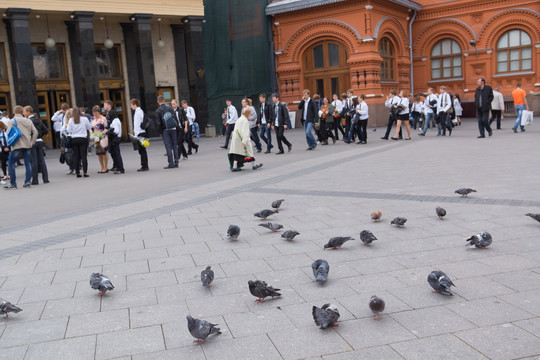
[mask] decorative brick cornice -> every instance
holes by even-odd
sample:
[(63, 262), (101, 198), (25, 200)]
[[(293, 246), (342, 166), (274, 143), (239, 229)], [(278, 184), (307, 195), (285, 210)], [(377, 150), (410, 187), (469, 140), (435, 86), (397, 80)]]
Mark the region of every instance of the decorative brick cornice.
[(396, 51), (398, 55), (408, 55), (408, 37), (402, 24), (397, 18), (388, 16), (381, 19), (377, 25), (375, 30), (374, 37), (379, 40), (386, 35), (391, 34), (396, 43), (398, 47)]
[(483, 1), (473, 1), (466, 3), (458, 4), (452, 4), (452, 6), (441, 6), (433, 5), (423, 6), (416, 19), (418, 21), (424, 21), (434, 19), (452, 17), (463, 15), (468, 15), (479, 12), (482, 13), (486, 11), (486, 9), (490, 9), (490, 10), (499, 8), (504, 9), (513, 6), (525, 6), (528, 4), (536, 4), (538, 0), (485, 0)]
[(520, 28), (526, 31), (531, 35), (533, 43), (539, 41), (540, 41), (540, 13), (530, 9), (522, 8), (514, 8), (500, 12), (489, 19), (483, 26), (479, 36), (478, 45), (484, 47), (495, 47), (497, 39), (502, 31), (506, 31), (508, 27)]
[(413, 42), (414, 56), (428, 56), (425, 54), (430, 54), (430, 49), (433, 44), (442, 38), (451, 38), (457, 41), (463, 51), (468, 48), (469, 40), (476, 39), (476, 35), (472, 29), (466, 24), (456, 19), (444, 19), (435, 21), (424, 27), (417, 35)]

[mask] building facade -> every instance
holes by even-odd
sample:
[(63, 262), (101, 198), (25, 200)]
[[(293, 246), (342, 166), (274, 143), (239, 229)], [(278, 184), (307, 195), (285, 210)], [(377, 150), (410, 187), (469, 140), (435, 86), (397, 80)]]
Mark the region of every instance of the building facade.
[[(363, 92), (370, 106), (370, 125), (381, 125), (386, 122), (388, 113), (383, 104), (389, 91), (405, 89), (410, 94), (424, 94), (429, 87), (437, 89), (444, 84), (450, 92), (459, 94), (464, 104), (465, 115), (474, 116), (473, 102), (477, 79), (482, 77), (494, 88), (498, 86), (504, 95), (507, 113), (513, 112), (511, 92), (519, 81), (527, 92), (540, 92), (540, 2), (533, 0), (488, 0), (480, 2), (471, 0), (440, 1), (436, 0), (318, 0), (274, 0), (266, 7), (266, 14), (273, 17), (273, 31), (278, 81), (283, 100), (292, 105), (300, 100), (304, 87), (325, 96), (353, 89), (356, 96)], [(538, 100), (537, 96), (531, 99), (533, 106)]]
[[(100, 3), (89, 1), (14, 1), (8, 0), (1, 3), (4, 26), (0, 26), (0, 110), (11, 112), (14, 105), (31, 105), (47, 125), (51, 128), (50, 118), (64, 101), (72, 106), (85, 106), (89, 112), (93, 105), (103, 106), (103, 100), (110, 99), (122, 121), (124, 135), (132, 131), (132, 119), (129, 101), (133, 97), (141, 100), (142, 108), (152, 117), (157, 105), (156, 100), (158, 95), (164, 95), (169, 102), (172, 98), (188, 100), (194, 107), (203, 126), (207, 120), (206, 85), (200, 70), (204, 68), (204, 56), (202, 44), (203, 1), (181, 0), (168, 0), (155, 3), (139, 0), (121, 0), (112, 2), (104, 9)], [(57, 145), (50, 134), (44, 139), (49, 146)]]

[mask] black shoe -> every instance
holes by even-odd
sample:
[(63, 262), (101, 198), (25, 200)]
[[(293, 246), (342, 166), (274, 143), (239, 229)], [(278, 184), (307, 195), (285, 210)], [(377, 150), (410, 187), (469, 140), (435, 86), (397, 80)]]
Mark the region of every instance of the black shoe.
[(176, 162), (173, 167), (176, 168), (180, 167), (179, 166), (178, 162), (177, 164)]
[(289, 145), (288, 148), (288, 152), (291, 152), (292, 148), (292, 145)]
[(312, 150), (315, 150), (317, 146), (316, 142), (312, 147)]
[[(489, 137), (491, 137), (493, 134), (491, 130), (489, 133)], [(523, 129), (522, 133), (524, 131)]]
[(351, 142), (352, 141), (345, 140), (343, 141), (347, 144), (350, 144)]
[(424, 133), (420, 133), (417, 135), (421, 136), (425, 136), (425, 134)]
[(257, 153), (261, 153), (262, 151), (262, 149), (257, 149)]
[(88, 178), (90, 176), (88, 174), (84, 174), (83, 176), (84, 178)]
[(476, 137), (478, 138), (485, 138), (485, 136), (481, 135), (479, 136)]
[(388, 139), (387, 137), (381, 137), (381, 139), (385, 140), (389, 140)]
[(199, 146), (198, 148), (198, 145), (195, 149), (195, 153), (198, 153)]
[(271, 153), (271, 150), (268, 150), (264, 152), (266, 154)]
[(39, 182), (33, 182), (30, 184), (35, 185), (39, 185)]
[(263, 166), (263, 164), (261, 163), (259, 163), (253, 166), (253, 170), (255, 170)]
[(46, 184), (50, 182), (49, 180), (45, 180), (44, 183)]
[(124, 174), (124, 171), (118, 171), (120, 170), (116, 171), (112, 174)]
[(227, 146), (220, 146), (220, 148), (227, 149)]
[(23, 188), (30, 188), (31, 186), (31, 184), (29, 183), (25, 183), (23, 186)]
[(275, 154), (278, 155), (284, 154), (284, 151), (280, 151)]
[(138, 169), (137, 168), (137, 172), (140, 172), (149, 171), (149, 168), (146, 168), (142, 167)]
[(234, 168), (230, 170), (233, 172), (237, 172), (242, 170), (239, 168)]
[(114, 168), (110, 168), (112, 169), (109, 169), (109, 171), (114, 172), (118, 170), (119, 169)]
[(188, 156), (193, 154), (192, 153), (190, 150), (188, 153), (187, 151), (187, 154)]
[(17, 189), (17, 186), (15, 185), (10, 184), (3, 187), (6, 191), (7, 190)]
[(166, 169), (171, 169), (176, 167), (173, 165), (169, 165), (163, 168)]
[(312, 147), (308, 147), (306, 150), (306, 151), (310, 151), (314, 149)]
[(182, 160), (183, 159), (184, 160), (188, 160), (188, 157), (187, 156), (183, 156)]
[[(78, 174), (76, 174), (77, 179), (78, 178), (82, 178), (82, 175)], [(115, 173), (116, 173), (116, 172), (115, 171)]]

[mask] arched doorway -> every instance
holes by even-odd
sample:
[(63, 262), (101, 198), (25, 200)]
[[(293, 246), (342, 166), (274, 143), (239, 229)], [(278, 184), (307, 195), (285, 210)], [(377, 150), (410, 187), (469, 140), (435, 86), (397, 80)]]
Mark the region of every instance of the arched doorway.
[(304, 86), (312, 92), (321, 95), (321, 97), (327, 96), (331, 99), (333, 93), (341, 94), (350, 88), (350, 77), (349, 68), (347, 62), (347, 52), (344, 45), (334, 40), (324, 40), (316, 43), (309, 47), (304, 53), (302, 59), (302, 63), (304, 78)]

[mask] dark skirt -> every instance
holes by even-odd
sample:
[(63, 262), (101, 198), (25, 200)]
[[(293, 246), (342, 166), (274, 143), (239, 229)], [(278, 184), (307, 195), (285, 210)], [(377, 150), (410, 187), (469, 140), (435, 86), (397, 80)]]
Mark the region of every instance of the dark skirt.
[(234, 161), (237, 161), (237, 167), (241, 169), (244, 165), (244, 163), (251, 162), (255, 161), (254, 157), (251, 157), (247, 158), (243, 155), (231, 153), (229, 153), (228, 156), (230, 167), (232, 170)]

